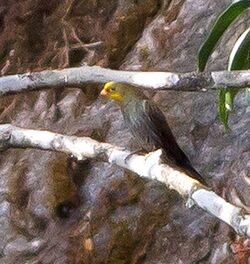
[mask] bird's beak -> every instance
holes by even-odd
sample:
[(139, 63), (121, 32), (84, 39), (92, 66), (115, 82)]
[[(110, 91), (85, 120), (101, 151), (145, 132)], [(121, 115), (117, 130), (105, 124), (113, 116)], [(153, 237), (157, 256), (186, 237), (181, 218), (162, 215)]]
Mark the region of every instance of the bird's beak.
[(106, 89), (102, 89), (101, 94), (100, 92), (101, 96), (103, 96), (107, 97), (108, 95), (108, 93)]

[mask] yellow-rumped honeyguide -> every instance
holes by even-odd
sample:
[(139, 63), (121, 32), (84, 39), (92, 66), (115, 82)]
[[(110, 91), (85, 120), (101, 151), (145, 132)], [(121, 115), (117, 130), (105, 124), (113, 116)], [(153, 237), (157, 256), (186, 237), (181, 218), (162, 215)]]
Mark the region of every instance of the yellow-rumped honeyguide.
[(112, 82), (106, 83), (101, 92), (101, 95), (115, 101), (120, 105), (125, 124), (130, 130), (139, 146), (145, 151), (150, 152), (161, 148), (163, 152), (162, 159), (163, 161), (170, 162), (184, 171), (191, 177), (199, 181), (204, 184), (206, 184), (204, 179), (202, 177), (193, 167), (190, 161), (184, 152), (182, 151), (173, 135), (164, 115), (155, 103), (149, 100), (141, 91), (130, 85)]

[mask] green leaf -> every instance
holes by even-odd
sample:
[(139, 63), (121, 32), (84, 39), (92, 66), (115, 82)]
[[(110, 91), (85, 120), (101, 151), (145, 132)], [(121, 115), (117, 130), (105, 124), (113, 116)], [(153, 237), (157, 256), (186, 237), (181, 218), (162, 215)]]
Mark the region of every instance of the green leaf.
[[(250, 52), (250, 28), (248, 28), (238, 39), (235, 44), (232, 50), (229, 58), (228, 69), (229, 71), (233, 70), (237, 70), (248, 69), (250, 68), (250, 56), (249, 58)], [(220, 118), (224, 124), (228, 121), (229, 111), (230, 113), (233, 109), (234, 99), (236, 95), (239, 91), (238, 89), (228, 89), (226, 90), (224, 89), (220, 91), (219, 100), (219, 112)], [(246, 90), (249, 91), (249, 88)], [(226, 126), (228, 126), (227, 123)]]
[(223, 123), (226, 129), (230, 128), (228, 126), (228, 120), (229, 114), (227, 110), (226, 111), (225, 102), (225, 95), (226, 91), (227, 90), (223, 89), (219, 91), (219, 115), (220, 119)]
[(246, 91), (246, 99), (248, 104), (250, 105), (250, 88), (247, 88)]
[(203, 72), (205, 68), (208, 60), (220, 38), (227, 29), (232, 22), (249, 7), (250, 7), (250, 0), (234, 0), (228, 7), (218, 18), (215, 23), (209, 35), (201, 47), (198, 54), (198, 70)]
[(224, 124), (226, 129), (230, 128), (229, 127), (228, 124), (229, 114), (232, 110), (233, 112), (233, 105), (234, 99), (238, 91), (237, 89), (229, 90), (225, 89), (221, 89), (219, 92), (219, 115), (220, 119), (223, 123)]
[(228, 69), (229, 71), (233, 70), (237, 70), (248, 69), (250, 68), (250, 29), (249, 27), (238, 39), (235, 44), (232, 50), (229, 58)]

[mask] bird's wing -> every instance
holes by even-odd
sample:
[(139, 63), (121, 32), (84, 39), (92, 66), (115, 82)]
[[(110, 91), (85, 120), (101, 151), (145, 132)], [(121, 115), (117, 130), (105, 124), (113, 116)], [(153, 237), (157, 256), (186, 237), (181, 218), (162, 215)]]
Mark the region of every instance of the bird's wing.
[(183, 152), (179, 147), (166, 121), (165, 117), (162, 112), (158, 107), (158, 106), (148, 100), (139, 100), (132, 103), (127, 106), (129, 108), (123, 112), (124, 118), (127, 125), (131, 130), (132, 134), (134, 135), (141, 147), (148, 151), (151, 151), (158, 148), (162, 148), (168, 157), (169, 158), (175, 160), (177, 162), (187, 158)]
[(190, 172), (191, 177), (195, 178), (204, 183), (205, 182), (198, 172), (194, 169), (187, 156), (181, 149), (178, 144), (168, 124), (164, 115), (158, 106), (148, 100), (141, 100), (134, 104), (130, 105), (130, 115), (123, 112), (125, 121), (133, 134), (142, 148), (148, 151), (151, 151), (158, 148), (162, 148), (164, 153), (163, 158), (165, 157), (173, 162), (178, 166), (184, 169), (185, 168)]
[(190, 162), (185, 154), (180, 148), (168, 124), (164, 115), (157, 105), (154, 104), (147, 100), (144, 100), (143, 104), (145, 115), (146, 117), (147, 115), (148, 122), (147, 120), (148, 125), (152, 132), (152, 140), (156, 142), (165, 152), (168, 157), (178, 162)]
[(152, 141), (156, 141), (163, 150), (168, 159), (172, 160), (177, 165), (182, 167), (180, 168), (186, 169), (185, 171), (192, 177), (198, 180), (202, 183), (206, 185), (205, 181), (199, 173), (195, 170), (190, 161), (186, 155), (179, 146), (168, 124), (164, 115), (160, 109), (154, 104), (147, 100), (144, 100), (145, 117), (146, 115), (151, 122), (147, 122), (152, 132)]

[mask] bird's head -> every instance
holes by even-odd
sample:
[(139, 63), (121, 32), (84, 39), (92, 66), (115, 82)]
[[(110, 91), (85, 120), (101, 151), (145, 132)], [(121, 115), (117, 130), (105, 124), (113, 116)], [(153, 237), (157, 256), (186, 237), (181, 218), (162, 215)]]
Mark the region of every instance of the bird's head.
[(134, 88), (131, 86), (124, 84), (113, 82), (109, 82), (105, 84), (101, 92), (101, 95), (106, 97), (110, 99), (118, 102), (121, 103), (131, 96), (134, 92)]

